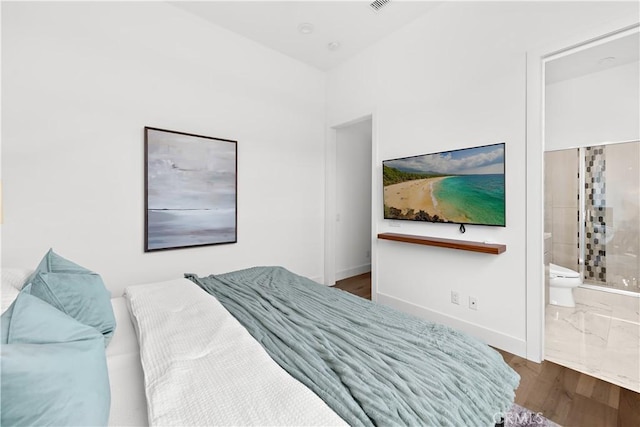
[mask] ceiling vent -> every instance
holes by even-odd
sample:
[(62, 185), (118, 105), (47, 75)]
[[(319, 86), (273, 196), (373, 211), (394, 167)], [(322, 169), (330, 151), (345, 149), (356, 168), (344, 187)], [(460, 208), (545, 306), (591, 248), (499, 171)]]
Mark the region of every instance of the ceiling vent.
[(371, 9), (372, 9), (376, 12), (378, 12), (388, 4), (391, 0), (376, 0), (371, 3), (370, 4)]

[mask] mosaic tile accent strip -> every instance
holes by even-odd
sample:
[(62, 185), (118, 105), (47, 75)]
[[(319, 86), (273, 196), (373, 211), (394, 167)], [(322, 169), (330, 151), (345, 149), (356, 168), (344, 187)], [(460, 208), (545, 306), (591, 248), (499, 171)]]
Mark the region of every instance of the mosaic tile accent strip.
[(606, 203), (606, 156), (605, 146), (597, 146), (595, 147), (587, 147), (585, 152), (585, 257), (584, 280), (606, 283), (606, 217), (605, 213)]

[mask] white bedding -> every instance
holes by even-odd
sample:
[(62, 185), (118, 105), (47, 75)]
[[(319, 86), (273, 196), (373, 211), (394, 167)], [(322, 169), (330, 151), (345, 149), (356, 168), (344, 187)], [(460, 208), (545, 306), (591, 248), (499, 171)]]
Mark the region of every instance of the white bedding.
[(109, 426), (148, 426), (147, 411), (142, 368), (140, 361), (138, 342), (128, 310), (127, 303), (123, 297), (111, 299), (117, 326), (111, 341), (106, 351), (111, 393), (111, 408), (109, 420)]
[(150, 425), (344, 425), (344, 421), (316, 395), (292, 377), (271, 359), (261, 346), (217, 300), (185, 278), (172, 281), (128, 287), (125, 292), (138, 336), (148, 407), (148, 420)]

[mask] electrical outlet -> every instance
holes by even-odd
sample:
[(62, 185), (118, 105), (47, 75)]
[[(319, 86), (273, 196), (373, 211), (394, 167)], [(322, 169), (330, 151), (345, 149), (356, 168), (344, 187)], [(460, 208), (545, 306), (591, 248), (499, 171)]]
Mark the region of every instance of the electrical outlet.
[(456, 291), (451, 291), (451, 303), (459, 305), (459, 293)]
[(475, 297), (471, 297), (470, 295), (469, 300), (469, 308), (473, 310), (477, 310), (478, 304), (477, 298)]

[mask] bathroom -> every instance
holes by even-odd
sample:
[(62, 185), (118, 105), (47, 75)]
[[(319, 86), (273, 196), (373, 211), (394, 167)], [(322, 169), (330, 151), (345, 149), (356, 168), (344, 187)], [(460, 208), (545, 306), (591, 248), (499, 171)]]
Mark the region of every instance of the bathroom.
[(556, 56), (545, 63), (544, 243), (546, 279), (545, 294), (545, 359), (640, 393), (640, 70), (639, 65), (640, 37), (637, 29)]

